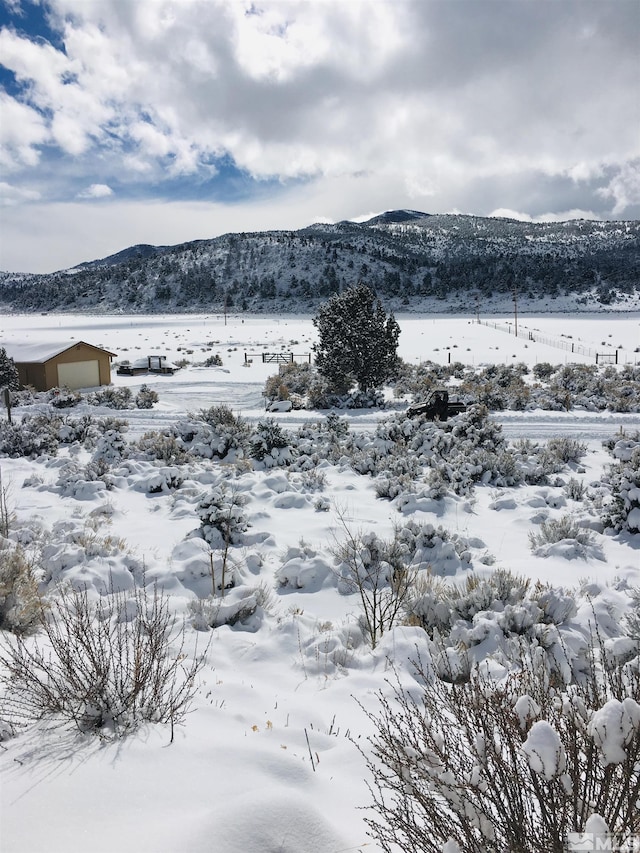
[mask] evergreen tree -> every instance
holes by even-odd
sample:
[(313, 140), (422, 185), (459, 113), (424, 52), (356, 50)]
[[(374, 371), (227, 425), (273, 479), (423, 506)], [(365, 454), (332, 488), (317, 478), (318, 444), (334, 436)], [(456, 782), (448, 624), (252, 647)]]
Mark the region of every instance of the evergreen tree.
[(380, 301), (365, 284), (359, 283), (339, 295), (332, 296), (319, 310), (313, 321), (320, 337), (314, 348), (318, 370), (336, 391), (347, 391), (355, 380), (363, 392), (378, 387), (393, 374), (397, 363), (396, 353), (400, 328), (393, 315), (387, 316)]
[(0, 347), (0, 388), (8, 387), (12, 391), (18, 391), (20, 386), (18, 370), (12, 358), (8, 356), (5, 348)]

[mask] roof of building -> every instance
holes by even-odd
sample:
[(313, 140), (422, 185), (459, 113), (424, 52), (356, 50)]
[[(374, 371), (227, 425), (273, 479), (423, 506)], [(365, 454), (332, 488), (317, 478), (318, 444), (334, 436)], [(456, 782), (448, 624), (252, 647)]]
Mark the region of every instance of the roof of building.
[(56, 344), (52, 343), (30, 344), (23, 345), (10, 343), (6, 344), (0, 343), (10, 357), (17, 363), (45, 363), (56, 356), (80, 344), (81, 344), (115, 357), (117, 355), (105, 349), (83, 341), (74, 341)]

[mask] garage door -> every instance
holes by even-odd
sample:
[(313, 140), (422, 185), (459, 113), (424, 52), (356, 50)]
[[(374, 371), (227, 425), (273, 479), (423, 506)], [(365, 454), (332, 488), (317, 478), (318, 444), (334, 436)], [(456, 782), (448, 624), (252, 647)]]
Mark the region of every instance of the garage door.
[(58, 364), (58, 384), (60, 387), (65, 386), (71, 389), (94, 387), (100, 385), (99, 370), (99, 362), (97, 360)]

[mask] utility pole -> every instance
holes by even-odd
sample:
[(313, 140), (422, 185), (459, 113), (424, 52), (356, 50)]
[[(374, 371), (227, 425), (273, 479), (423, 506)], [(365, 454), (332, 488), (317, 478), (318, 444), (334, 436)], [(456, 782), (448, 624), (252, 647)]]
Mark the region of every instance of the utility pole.
[(513, 294), (514, 308), (515, 330), (515, 336), (518, 337), (518, 327), (517, 304), (517, 290), (514, 284)]

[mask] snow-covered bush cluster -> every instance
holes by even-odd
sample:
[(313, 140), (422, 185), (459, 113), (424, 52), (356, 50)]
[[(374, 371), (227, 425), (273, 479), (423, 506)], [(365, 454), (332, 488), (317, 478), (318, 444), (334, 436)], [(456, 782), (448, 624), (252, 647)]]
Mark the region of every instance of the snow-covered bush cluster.
[(121, 410), (127, 409), (132, 407), (132, 390), (126, 386), (117, 388), (112, 386), (106, 386), (98, 390), (93, 392), (88, 395), (88, 402), (94, 406), (101, 406)]
[(587, 645), (584, 638), (576, 637), (572, 620), (577, 614), (576, 594), (572, 591), (539, 583), (532, 585), (528, 579), (504, 569), (498, 569), (487, 576), (470, 574), (464, 583), (448, 582), (429, 573), (419, 575), (408, 601), (407, 610), (409, 622), (424, 629), (437, 644), (432, 647), (435, 670), (440, 678), (454, 681), (467, 678), (473, 664), (489, 655), (511, 666), (520, 659), (524, 640), (527, 647), (536, 647), (548, 670), (560, 672), (569, 679), (583, 666)]
[[(522, 481), (524, 476), (517, 463), (517, 457), (507, 445), (500, 426), (489, 418), (485, 406), (473, 405), (464, 413), (443, 423), (428, 421), (425, 416), (407, 419), (404, 415), (394, 415), (379, 424), (374, 441), (360, 449), (354, 457), (354, 468), (360, 472), (379, 476), (381, 480), (381, 494), (387, 496), (409, 491), (406, 487), (407, 478), (417, 479), (421, 467), (428, 478), (428, 487), (421, 491), (422, 496), (440, 498), (449, 490), (458, 495), (468, 495), (477, 483), (498, 486), (513, 486)], [(394, 478), (405, 476), (405, 482), (395, 483)]]
[(366, 821), (383, 850), (459, 853), (510, 850), (532, 853), (563, 853), (568, 832), (601, 834), (611, 849), (632, 849), (637, 830), (637, 794), (640, 783), (640, 682), (637, 671), (626, 667), (605, 668), (599, 664), (598, 645), (594, 640), (590, 662), (580, 680), (570, 684), (556, 681), (534, 649), (522, 658), (519, 669), (502, 675), (478, 668), (462, 683), (449, 684), (433, 676), (433, 665), (426, 651), (415, 665), (423, 685), (420, 692), (405, 690), (398, 680), (392, 698), (380, 690), (377, 709), (363, 708), (374, 728), (367, 750), (362, 750), (371, 775), (374, 816)]
[(121, 410), (136, 408), (143, 409), (150, 409), (159, 399), (157, 392), (143, 384), (135, 396), (128, 387), (103, 386), (98, 390), (84, 394), (66, 387), (55, 388), (42, 392), (38, 392), (28, 388), (12, 392), (12, 406), (46, 405), (58, 409), (62, 409), (76, 407), (83, 403), (90, 406), (111, 408)]
[(268, 400), (290, 400), (294, 409), (303, 408), (325, 410), (334, 408), (342, 409), (384, 408), (385, 404), (384, 396), (379, 390), (371, 389), (366, 391), (356, 390), (339, 392), (309, 364), (292, 363), (282, 366), (279, 373), (268, 378), (265, 384), (264, 395)]
[(522, 363), (507, 365), (494, 364), (483, 367), (466, 367), (459, 363), (444, 365), (427, 362), (420, 365), (403, 364), (400, 377), (394, 382), (394, 393), (399, 397), (410, 395), (415, 399), (424, 398), (432, 388), (448, 383), (452, 378), (456, 380), (456, 391), (464, 401), (481, 403), (491, 410), (528, 410), (539, 409), (557, 411), (581, 408), (591, 411), (639, 412), (640, 408), (638, 389), (640, 381), (640, 367), (626, 364), (619, 370), (610, 365), (585, 365), (579, 364), (551, 365), (543, 362), (535, 365), (531, 373), (528, 367)]
[(135, 443), (133, 451), (145, 459), (162, 461), (166, 464), (180, 464), (189, 460), (189, 454), (183, 443), (170, 428), (162, 431), (148, 431)]
[(57, 428), (62, 422), (61, 418), (50, 417), (46, 415), (24, 415), (20, 423), (4, 421), (0, 423), (0, 454), (11, 457), (36, 457), (57, 454), (59, 439)]
[(248, 443), (250, 428), (246, 421), (240, 416), (235, 414), (227, 405), (217, 405), (179, 422), (175, 426), (175, 434), (182, 444), (183, 448), (196, 457), (225, 459), (231, 453), (240, 458), (244, 456)]
[(618, 532), (640, 533), (640, 434), (633, 437), (621, 437), (610, 448), (615, 461), (604, 476), (603, 481), (608, 493), (608, 499), (605, 504), (604, 522), (606, 527)]

